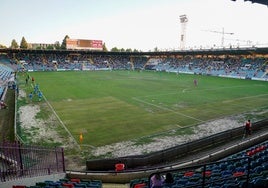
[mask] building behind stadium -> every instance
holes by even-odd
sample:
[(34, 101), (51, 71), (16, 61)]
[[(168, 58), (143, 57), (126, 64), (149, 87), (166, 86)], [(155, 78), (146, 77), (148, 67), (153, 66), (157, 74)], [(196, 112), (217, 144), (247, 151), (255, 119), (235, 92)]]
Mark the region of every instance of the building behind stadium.
[[(102, 51), (103, 49), (103, 41), (101, 40), (97, 40), (79, 39), (72, 39), (68, 38), (67, 40), (66, 38), (66, 49), (69, 50), (87, 50)], [(60, 45), (58, 42), (58, 44), (56, 43), (52, 44), (54, 43), (28, 43), (28, 48), (31, 49), (46, 49), (49, 47), (56, 49), (56, 45)]]
[(102, 51), (103, 49), (103, 44), (102, 40), (94, 40), (78, 39), (66, 39), (66, 49), (75, 50), (95, 50)]

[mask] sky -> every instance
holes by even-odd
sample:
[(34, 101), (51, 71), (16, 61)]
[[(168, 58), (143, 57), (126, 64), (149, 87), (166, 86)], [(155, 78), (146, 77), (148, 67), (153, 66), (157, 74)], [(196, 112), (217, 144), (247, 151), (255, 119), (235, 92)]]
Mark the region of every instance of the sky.
[(73, 39), (102, 40), (109, 50), (114, 47), (127, 49), (128, 48), (144, 51), (150, 51), (156, 48), (160, 50), (177, 50), (180, 46), (180, 38), (182, 27), (179, 17), (184, 14), (189, 18), (185, 28), (185, 48), (189, 49), (218, 47), (222, 46), (222, 40), (225, 47), (233, 46), (233, 47), (249, 45), (262, 46), (268, 46), (268, 28), (267, 24), (268, 16), (268, 7), (264, 5), (248, 2), (241, 0), (234, 1), (230, 0), (0, 0), (0, 15), (1, 19), (0, 38), (0, 44), (10, 47), (12, 39), (15, 39), (19, 45), (23, 36), (28, 43), (54, 43), (59, 40), (60, 44), (66, 35)]

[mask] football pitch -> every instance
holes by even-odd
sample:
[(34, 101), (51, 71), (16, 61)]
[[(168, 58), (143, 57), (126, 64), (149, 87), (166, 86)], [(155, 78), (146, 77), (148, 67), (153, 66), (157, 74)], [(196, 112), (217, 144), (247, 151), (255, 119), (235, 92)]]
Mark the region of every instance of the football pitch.
[[(225, 116), (248, 113), (259, 110), (266, 111), (264, 115), (267, 119), (268, 101), (268, 82), (224, 78), (208, 76), (179, 74), (162, 72), (144, 71), (143, 72), (131, 71), (68, 71), (64, 72), (30, 72), (29, 75), (34, 77), (46, 99), (66, 127), (79, 143), (79, 134), (83, 132), (83, 143), (96, 147), (123, 141), (160, 134), (173, 130), (175, 134), (185, 134), (186, 127), (191, 127), (211, 120), (221, 118)], [(198, 83), (196, 87), (194, 83), (195, 78)], [(24, 77), (20, 76), (21, 82), (23, 82)]]

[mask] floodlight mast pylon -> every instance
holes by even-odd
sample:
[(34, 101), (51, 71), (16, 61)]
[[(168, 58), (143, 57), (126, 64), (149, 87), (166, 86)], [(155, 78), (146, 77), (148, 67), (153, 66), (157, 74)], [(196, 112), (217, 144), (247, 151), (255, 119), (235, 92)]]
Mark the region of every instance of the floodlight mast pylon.
[(185, 15), (181, 15), (180, 18), (181, 28), (180, 43), (180, 48), (181, 50), (185, 49), (186, 39), (186, 27), (188, 20), (187, 16), (184, 14)]

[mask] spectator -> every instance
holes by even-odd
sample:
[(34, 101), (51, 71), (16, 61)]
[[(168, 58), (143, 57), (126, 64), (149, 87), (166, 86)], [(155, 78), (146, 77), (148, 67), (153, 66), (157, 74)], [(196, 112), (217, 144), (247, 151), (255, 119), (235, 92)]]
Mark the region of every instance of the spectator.
[(169, 171), (166, 175), (166, 176), (164, 181), (165, 185), (172, 185), (174, 182), (174, 180), (172, 175)]
[(251, 120), (247, 120), (247, 122), (245, 124), (245, 136), (247, 136), (251, 135)]
[(151, 188), (157, 188), (163, 186), (164, 180), (159, 173), (154, 174), (151, 178)]

